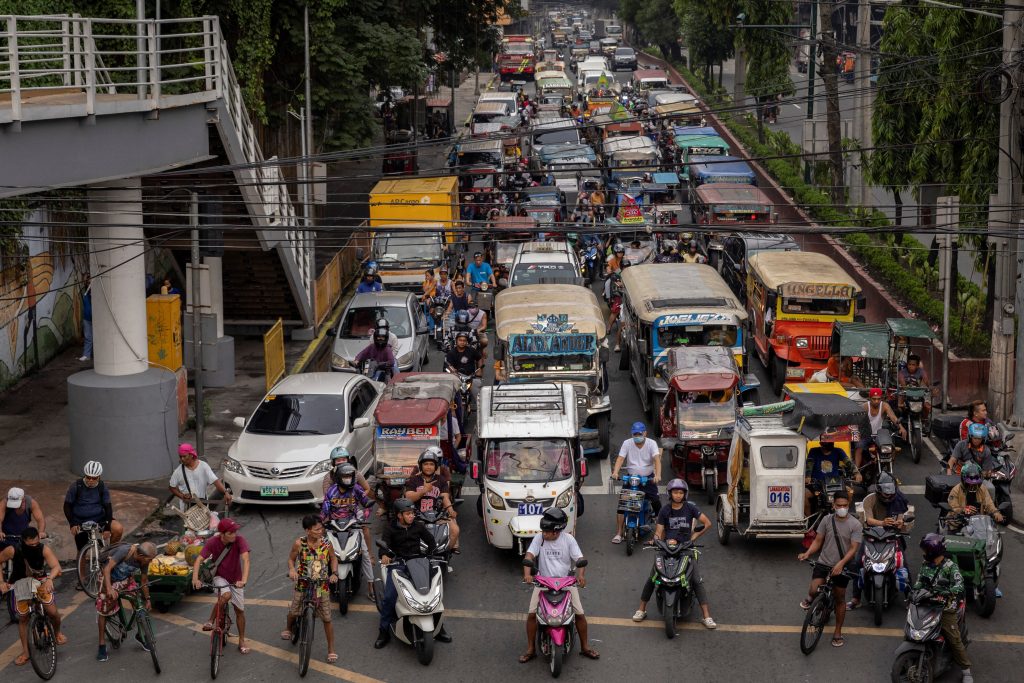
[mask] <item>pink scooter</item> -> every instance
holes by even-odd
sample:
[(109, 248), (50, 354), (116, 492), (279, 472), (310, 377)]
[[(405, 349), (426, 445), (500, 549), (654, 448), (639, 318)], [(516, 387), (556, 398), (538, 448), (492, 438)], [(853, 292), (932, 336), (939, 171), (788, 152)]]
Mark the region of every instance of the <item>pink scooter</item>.
[[(535, 561), (524, 558), (523, 565), (529, 567), (534, 578), (534, 585), (541, 589), (536, 612), (538, 624), (537, 641), (537, 650), (549, 661), (552, 677), (556, 679), (560, 675), (564, 657), (571, 652), (576, 635), (575, 621), (576, 615), (572, 605), (569, 589), (577, 584), (575, 576), (563, 577), (546, 577), (537, 575)], [(587, 559), (579, 559), (576, 564), (577, 569), (587, 566)]]

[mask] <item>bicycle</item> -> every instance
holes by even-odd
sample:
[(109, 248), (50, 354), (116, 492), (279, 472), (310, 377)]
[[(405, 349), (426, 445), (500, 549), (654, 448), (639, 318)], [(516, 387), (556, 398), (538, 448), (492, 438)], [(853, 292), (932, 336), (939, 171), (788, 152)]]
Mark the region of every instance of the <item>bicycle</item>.
[[(801, 650), (804, 655), (810, 655), (817, 646), (825, 627), (828, 623), (835, 608), (833, 577), (831, 572), (822, 584), (807, 610), (801, 631)], [(844, 569), (842, 574), (855, 581), (857, 576)], [(822, 563), (807, 559), (808, 563), (815, 567)]]
[[(223, 603), (218, 595), (212, 624), (210, 657), (211, 661), (211, 679), (217, 679), (220, 663), (232, 623), (230, 616), (230, 600)], [(216, 587), (213, 583), (203, 584), (203, 588), (212, 588), (216, 595)]]
[(80, 530), (88, 533), (89, 539), (79, 552), (76, 564), (79, 582), (86, 594), (93, 599), (97, 598), (102, 577), (100, 562), (100, 554), (103, 548), (108, 546), (101, 527), (97, 522), (87, 521), (80, 524)]
[(294, 628), (292, 638), (292, 644), (299, 644), (299, 677), (304, 677), (308, 671), (315, 629), (315, 616), (322, 600), (320, 588), (326, 581), (322, 576), (312, 577), (312, 569), (308, 565), (304, 576), (307, 580), (301, 603), (300, 613)]
[[(141, 586), (137, 586), (132, 589), (121, 591), (118, 596), (118, 608), (116, 613), (106, 618), (105, 627), (106, 637), (114, 649), (118, 649), (122, 643), (134, 628), (137, 641), (150, 653), (156, 674), (160, 673), (161, 669), (157, 654), (155, 634), (149, 614), (141, 595)], [(131, 605), (132, 611), (130, 615), (126, 615), (123, 602), (126, 598)], [(152, 585), (158, 581), (150, 581), (148, 585)]]
[(45, 605), (40, 601), (37, 591), (43, 582), (30, 577), (19, 580), (11, 587), (12, 601), (31, 601), (28, 625), (29, 657), (33, 668), (38, 676), (44, 680), (49, 680), (55, 675), (57, 666), (57, 635), (55, 627), (45, 612)]

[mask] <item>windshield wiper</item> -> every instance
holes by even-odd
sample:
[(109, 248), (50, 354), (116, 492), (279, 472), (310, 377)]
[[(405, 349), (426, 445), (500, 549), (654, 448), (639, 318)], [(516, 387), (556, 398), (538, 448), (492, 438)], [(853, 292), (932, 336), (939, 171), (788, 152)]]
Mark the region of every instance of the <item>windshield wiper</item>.
[(561, 461), (565, 456), (564, 452), (563, 455), (558, 458), (550, 472), (548, 472), (547, 478), (542, 487), (546, 487), (553, 480), (556, 473), (560, 465)]
[(296, 434), (315, 435), (323, 435), (324, 433), (318, 430), (312, 429), (292, 429), (282, 433)]

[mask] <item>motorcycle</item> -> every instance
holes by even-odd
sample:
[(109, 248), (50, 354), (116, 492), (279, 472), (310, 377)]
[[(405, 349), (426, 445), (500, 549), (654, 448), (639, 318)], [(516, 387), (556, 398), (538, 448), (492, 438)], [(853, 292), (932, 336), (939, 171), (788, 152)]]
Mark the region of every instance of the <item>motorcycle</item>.
[[(911, 592), (904, 632), (904, 641), (895, 651), (896, 656), (891, 669), (891, 680), (897, 683), (905, 681), (917, 683), (930, 683), (944, 674), (953, 665), (952, 652), (941, 632), (941, 621), (944, 605), (942, 599), (936, 596), (926, 587)], [(966, 624), (964, 604), (962, 600), (958, 606), (958, 620), (962, 643), (968, 645), (968, 630)]]
[(928, 392), (928, 388), (907, 386), (901, 389), (903, 407), (900, 413), (899, 418), (907, 431), (907, 441), (912, 459), (915, 464), (919, 464), (924, 446), (923, 439), (922, 417), (924, 408), (924, 399)]
[(656, 539), (653, 546), (646, 547), (658, 551), (655, 561), (655, 570), (657, 574), (655, 598), (659, 609), (663, 615), (666, 636), (670, 639), (674, 638), (676, 631), (676, 621), (686, 617), (696, 602), (696, 595), (692, 587), (694, 562), (699, 555), (697, 548), (704, 547), (690, 542), (667, 541)]
[(463, 422), (468, 422), (468, 416), (473, 412), (472, 393), (472, 388), (475, 375), (459, 373), (450, 367), (446, 367), (445, 371), (458, 377), (460, 383), (459, 390), (459, 397), (460, 403), (464, 408)]
[(582, 247), (580, 251), (579, 258), (583, 265), (584, 276), (586, 283), (592, 283), (597, 277), (600, 271), (600, 251), (597, 245), (592, 243)]
[(876, 433), (864, 454), (867, 461), (860, 468), (863, 478), (860, 487), (866, 492), (875, 483), (883, 472), (895, 477), (893, 463), (896, 451), (891, 432), (888, 428), (882, 427)]
[[(997, 602), (996, 593), (1000, 572), (1000, 565), (1003, 552), (1002, 534), (998, 531), (994, 520), (988, 515), (967, 515), (951, 513), (947, 504), (940, 503), (940, 516), (937, 530), (946, 536), (947, 555), (956, 562), (963, 576), (967, 598), (972, 602), (976, 613), (984, 619), (993, 615)], [(960, 527), (955, 533), (951, 528)]]
[[(389, 567), (398, 597), (396, 605), (397, 620), (392, 627), (392, 633), (399, 640), (414, 647), (419, 663), (427, 666), (432, 662), (435, 638), (442, 628), (444, 619), (442, 570), (439, 562), (423, 556), (403, 560), (395, 559)], [(384, 593), (384, 582), (382, 578), (375, 578), (375, 589), (379, 611)], [(382, 554), (397, 559), (396, 554), (379, 539), (376, 544)], [(382, 566), (382, 573), (389, 570)]]
[(445, 315), (449, 304), (450, 298), (445, 295), (439, 295), (431, 298), (429, 305), (429, 313), (434, 323), (433, 330), (433, 338), (438, 347), (441, 348), (445, 339)]
[[(435, 539), (436, 547), (434, 554), (429, 556), (431, 561), (445, 564), (451, 572), (450, 564), (452, 553), (450, 546), (450, 531), (448, 525), (442, 522), (450, 518), (447, 512), (429, 511), (418, 511), (417, 517), (425, 526)], [(421, 550), (426, 554), (426, 545), (421, 542)]]
[(374, 360), (370, 359), (366, 359), (361, 363), (359, 371), (363, 375), (375, 381), (382, 383), (388, 383), (392, 378), (392, 368), (384, 364), (381, 364)]
[[(522, 561), (524, 567), (529, 567), (534, 580), (534, 586), (541, 588), (536, 613), (538, 623), (537, 640), (537, 649), (549, 662), (552, 677), (557, 678), (561, 673), (564, 657), (571, 652), (576, 635), (575, 619), (576, 615), (572, 605), (569, 589), (577, 584), (575, 576), (561, 577), (545, 577), (536, 574), (536, 565), (533, 560), (526, 558)], [(575, 563), (577, 568), (587, 567), (587, 560), (582, 558)]]
[[(865, 527), (863, 534), (862, 576), (863, 586), (863, 603), (873, 608), (874, 624), (880, 627), (884, 612), (895, 600), (896, 595), (909, 589), (909, 573), (905, 567), (901, 539), (906, 538), (909, 534), (898, 532), (894, 527)], [(909, 524), (915, 518), (911, 515), (906, 515), (903, 520)], [(903, 579), (904, 591), (899, 590), (897, 578)]]
[(347, 520), (333, 520), (328, 523), (328, 537), (338, 561), (338, 581), (330, 588), (339, 606), (339, 610), (342, 615), (347, 614), (349, 601), (358, 594), (362, 582), (368, 578), (361, 576), (362, 569), (361, 560), (362, 556), (360, 540), (364, 524), (354, 517)]
[[(995, 489), (995, 503), (1004, 516), (1004, 524), (1009, 524), (1012, 519), (1013, 508), (1010, 493), (1017, 469), (1017, 467), (1008, 453), (1013, 451), (1005, 448), (994, 455), (997, 466), (991, 471), (990, 479)], [(1007, 437), (1008, 441), (1012, 434)]]
[(652, 515), (652, 508), (642, 488), (649, 481), (649, 477), (634, 475), (626, 475), (623, 479), (623, 487), (619, 495), (619, 509), (624, 511), (624, 530), (623, 539), (625, 543), (627, 555), (633, 555), (633, 549), (643, 536), (650, 532), (650, 519)]

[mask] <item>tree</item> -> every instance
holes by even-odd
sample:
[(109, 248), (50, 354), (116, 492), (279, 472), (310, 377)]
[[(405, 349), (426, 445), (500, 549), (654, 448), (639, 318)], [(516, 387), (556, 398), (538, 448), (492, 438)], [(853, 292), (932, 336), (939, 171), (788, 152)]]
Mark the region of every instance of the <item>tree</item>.
[[(795, 90), (788, 71), (794, 55), (791, 47), (793, 38), (787, 30), (778, 28), (750, 28), (737, 30), (738, 44), (745, 54), (746, 60), (745, 89), (758, 103), (759, 135), (763, 143), (764, 136), (763, 125), (764, 105), (775, 101), (777, 97), (792, 94)], [(740, 5), (744, 14), (746, 24), (768, 26), (787, 26), (791, 24), (792, 7), (786, 3), (781, 3), (774, 0), (742, 0)]]
[(722, 5), (733, 5), (732, 0), (710, 0), (703, 2), (696, 0), (675, 0), (674, 5), (689, 54), (690, 66), (696, 73), (703, 72), (703, 79), (708, 89), (713, 86), (713, 68), (716, 64), (720, 69), (719, 73), (721, 79), (721, 66), (724, 61), (732, 57), (734, 53), (735, 38), (734, 31), (728, 27), (728, 10), (722, 12)]
[(680, 31), (679, 18), (675, 11), (672, 0), (647, 0), (640, 8), (635, 17), (637, 27), (646, 40), (655, 45), (661, 50), (663, 56), (671, 61), (681, 61), (681, 52), (679, 43)]
[(825, 90), (829, 165), (831, 172), (831, 180), (829, 191), (833, 204), (837, 206), (845, 206), (846, 196), (843, 167), (843, 153), (841, 135), (841, 124), (838, 89), (838, 74), (837, 70), (838, 48), (835, 38), (833, 24), (834, 2), (823, 2), (820, 13), (822, 33), (819, 37), (822, 59), (819, 67)]

